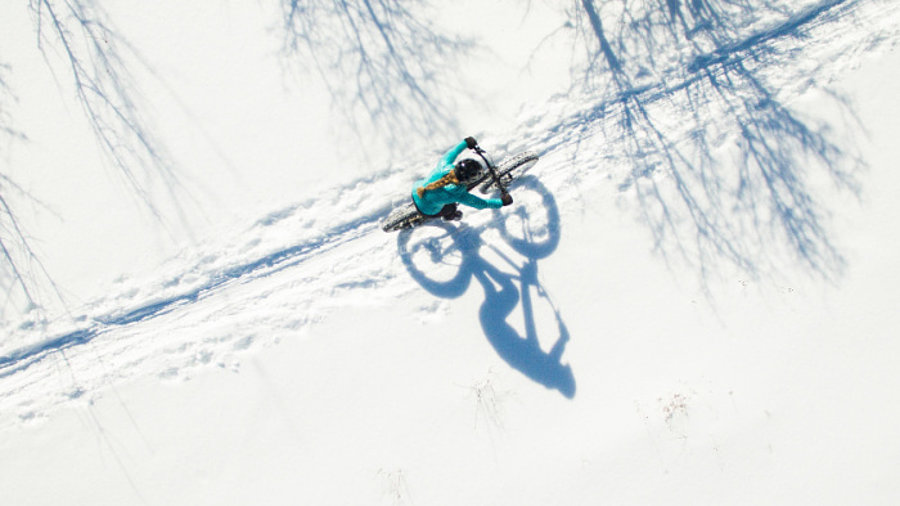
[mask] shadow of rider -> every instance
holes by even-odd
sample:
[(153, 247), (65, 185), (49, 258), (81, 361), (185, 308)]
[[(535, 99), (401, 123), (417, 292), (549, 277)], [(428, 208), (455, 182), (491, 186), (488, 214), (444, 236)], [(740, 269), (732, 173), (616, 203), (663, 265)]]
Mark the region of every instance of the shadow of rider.
[[(538, 260), (551, 254), (557, 247), (560, 235), (559, 213), (552, 195), (535, 177), (523, 177), (517, 186), (517, 193), (536, 192), (540, 198), (541, 210), (546, 216), (546, 223), (536, 224), (524, 206), (519, 205), (513, 214), (497, 210), (493, 221), (507, 244), (525, 259), (512, 258), (499, 248), (485, 243), (480, 235), (485, 230), (436, 222), (429, 226), (443, 229), (447, 234), (440, 239), (416, 243), (412, 240), (416, 229), (402, 232), (398, 238), (398, 247), (405, 266), (415, 280), (429, 292), (442, 298), (456, 298), (466, 292), (473, 278), (477, 280), (484, 291), (485, 299), (479, 310), (479, 320), (488, 341), (503, 360), (532, 380), (549, 388), (557, 390), (567, 398), (574, 398), (576, 388), (572, 367), (560, 361), (570, 335), (559, 311), (538, 279)], [(558, 336), (549, 351), (544, 351), (540, 344), (535, 316), (533, 292), (550, 304), (554, 315)], [(451, 280), (439, 281), (431, 278), (414, 263), (414, 255), (420, 249), (425, 250), (433, 263), (441, 263), (456, 255), (461, 255), (459, 270)], [(520, 304), (524, 318), (524, 336), (509, 323), (511, 315)], [(487, 248), (502, 260), (503, 266), (512, 269), (502, 269), (481, 255), (482, 248)]]

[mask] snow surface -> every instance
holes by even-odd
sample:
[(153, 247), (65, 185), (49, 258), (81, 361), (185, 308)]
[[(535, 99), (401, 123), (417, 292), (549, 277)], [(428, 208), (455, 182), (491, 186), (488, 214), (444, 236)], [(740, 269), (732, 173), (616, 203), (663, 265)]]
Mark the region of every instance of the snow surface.
[[(554, 5), (500, 2), (472, 17), (442, 9), (443, 22), (483, 41), (461, 64), (493, 78), (447, 89), (457, 123), (420, 137), (406, 132), (402, 150), (375, 125), (351, 125), (367, 133), (355, 141), (315, 77), (286, 78), (277, 59), (276, 10), (260, 6), (200, 7), (171, 2), (111, 14), (180, 95), (190, 115), (151, 92), (172, 150), (196, 193), (186, 209), (159, 204), (170, 225), (165, 232), (98, 175), (90, 176), (91, 198), (70, 190), (79, 181), (36, 173), (55, 156), (88, 167), (99, 163), (73, 105), (45, 100), (63, 87), (42, 81), (17, 89), (20, 110), (42, 99), (56, 123), (22, 117), (31, 142), (12, 155), (32, 191), (59, 205), (65, 225), (37, 212), (33, 219), (49, 268), (75, 303), (5, 318), (0, 349), (0, 494), (3, 504), (520, 504), (896, 504), (900, 498), (900, 407), (896, 402), (900, 286), (897, 188), (900, 7), (893, 1), (787, 3), (763, 2), (718, 46), (655, 47), (657, 33), (613, 39), (621, 11), (611, 3), (597, 11), (618, 54), (618, 68), (599, 50), (583, 54), (591, 18), (546, 37), (568, 20)], [(462, 223), (385, 235), (377, 225), (442, 150), (470, 133), (497, 156), (532, 148), (542, 159), (512, 192), (517, 203), (501, 211), (468, 211)], [(593, 65), (601, 84), (582, 79), (577, 71)], [(653, 30), (679, 29), (676, 21)]]

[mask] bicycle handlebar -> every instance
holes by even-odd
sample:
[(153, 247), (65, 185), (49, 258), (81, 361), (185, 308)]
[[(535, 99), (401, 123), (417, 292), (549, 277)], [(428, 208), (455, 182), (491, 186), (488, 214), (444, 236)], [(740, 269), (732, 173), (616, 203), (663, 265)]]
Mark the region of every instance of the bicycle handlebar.
[(488, 159), (486, 155), (486, 151), (476, 144), (473, 150), (482, 158), (486, 165), (489, 171), (494, 182), (501, 192), (501, 196), (509, 194), (505, 186), (500, 181), (493, 163)]

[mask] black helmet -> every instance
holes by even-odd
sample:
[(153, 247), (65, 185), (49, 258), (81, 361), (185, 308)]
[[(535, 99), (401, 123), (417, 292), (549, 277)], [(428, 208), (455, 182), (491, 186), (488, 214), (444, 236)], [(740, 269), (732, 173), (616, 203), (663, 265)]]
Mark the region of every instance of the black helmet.
[(479, 178), (483, 172), (483, 166), (475, 159), (468, 158), (459, 161), (455, 167), (455, 172), (457, 179), (461, 182), (466, 183), (471, 182)]

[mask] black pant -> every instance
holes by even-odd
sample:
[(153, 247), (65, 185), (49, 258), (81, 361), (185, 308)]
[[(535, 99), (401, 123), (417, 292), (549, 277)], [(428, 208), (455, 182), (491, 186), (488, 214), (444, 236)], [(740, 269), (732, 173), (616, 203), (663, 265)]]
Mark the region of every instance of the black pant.
[(427, 214), (421, 211), (416, 204), (416, 209), (425, 216), (432, 217), (439, 217), (447, 219), (452, 218), (459, 208), (457, 203), (446, 204), (437, 214)]

